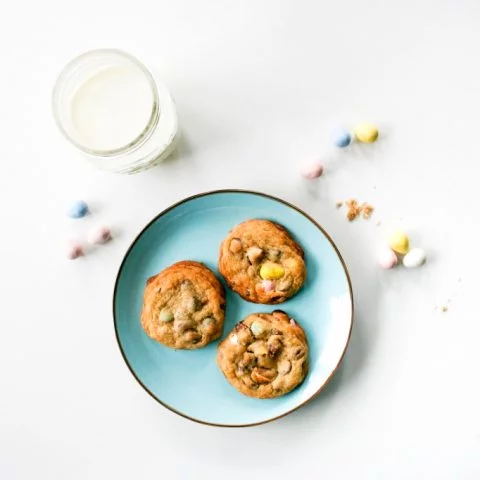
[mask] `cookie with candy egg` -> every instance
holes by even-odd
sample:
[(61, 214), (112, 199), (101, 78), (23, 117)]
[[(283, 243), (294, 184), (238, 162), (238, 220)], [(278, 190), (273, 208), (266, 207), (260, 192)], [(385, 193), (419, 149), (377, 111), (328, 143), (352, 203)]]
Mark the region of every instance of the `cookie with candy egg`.
[(303, 382), (308, 372), (309, 358), (309, 352), (306, 334), (299, 324), (284, 312), (278, 310), (271, 313), (257, 313), (248, 316), (233, 329), (219, 345), (217, 349), (217, 364), (230, 384), (243, 394), (248, 396), (262, 399), (279, 397), (291, 391)]
[(244, 299), (254, 303), (269, 304), (280, 304), (296, 294), (302, 287), (306, 279), (307, 272), (303, 250), (284, 227), (271, 221), (263, 219), (252, 219), (235, 226), (221, 244), (219, 258), (219, 270), (229, 286)]
[(182, 261), (174, 264), (147, 280), (141, 316), (141, 323), (144, 330), (149, 337), (171, 348), (178, 349), (198, 349), (219, 338), (222, 333), (225, 315), (225, 294), (224, 289), (214, 273), (201, 263), (193, 261)]

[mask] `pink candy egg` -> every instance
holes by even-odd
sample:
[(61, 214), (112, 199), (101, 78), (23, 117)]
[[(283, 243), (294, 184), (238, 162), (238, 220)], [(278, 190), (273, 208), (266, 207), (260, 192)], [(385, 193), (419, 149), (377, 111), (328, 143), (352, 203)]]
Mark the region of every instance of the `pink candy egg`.
[(398, 262), (397, 256), (394, 251), (387, 247), (382, 247), (377, 254), (377, 259), (378, 263), (382, 268), (389, 269), (394, 267)]
[(324, 168), (322, 164), (318, 162), (313, 163), (302, 166), (301, 173), (304, 178), (309, 179), (314, 179), (319, 177), (323, 174), (324, 170)]
[(275, 286), (274, 282), (270, 280), (262, 280), (262, 286), (264, 291), (266, 292), (270, 292), (274, 290)]
[(99, 226), (101, 227), (96, 227), (91, 230), (90, 231), (87, 237), (88, 242), (91, 244), (98, 244), (96, 245), (104, 244), (110, 241), (112, 238), (111, 230), (105, 226)]
[(72, 242), (69, 247), (67, 251), (67, 258), (71, 260), (77, 259), (78, 258), (82, 256), (84, 256), (84, 252), (83, 248), (81, 244), (77, 242)]

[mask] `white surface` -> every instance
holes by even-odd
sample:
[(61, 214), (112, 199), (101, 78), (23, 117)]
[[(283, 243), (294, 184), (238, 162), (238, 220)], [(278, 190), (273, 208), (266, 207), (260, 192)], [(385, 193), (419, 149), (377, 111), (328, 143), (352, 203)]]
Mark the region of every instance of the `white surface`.
[[(232, 1), (83, 1), (81, 7), (66, 1), (11, 2), (0, 16), (2, 164), (0, 183), (2, 230), (0, 244), (2, 307), (1, 316), (0, 479), (187, 479), (198, 478), (349, 479), (480, 479), (480, 430), (478, 278), (478, 148), (480, 4), (477, 0), (406, 0), (402, 2)], [(281, 196), (306, 209), (332, 233), (350, 268), (356, 297), (356, 323), (346, 359), (334, 382), (318, 399), (287, 418), (255, 429), (234, 430), (211, 428), (191, 423), (162, 408), (139, 387), (123, 363), (114, 336), (111, 301), (114, 278), (123, 255), (138, 230), (159, 211), (185, 196), (204, 190), (229, 187), (250, 188)], [(64, 142), (51, 119), (50, 94), (57, 73), (75, 54), (96, 47), (117, 47), (131, 52), (160, 72), (176, 99), (185, 139), (175, 160), (133, 177), (97, 172)], [(327, 155), (325, 176), (309, 191), (296, 175), (296, 163), (328, 153), (328, 131), (339, 121), (350, 125), (359, 120), (378, 121), (382, 138), (377, 144)], [(427, 249), (429, 262), (419, 270), (380, 271), (374, 263), (377, 219), (401, 219), (414, 245)], [(85, 236), (91, 224), (108, 222), (118, 231), (116, 240), (74, 263), (64, 260), (62, 247), (70, 232)], [(333, 203), (350, 197), (370, 202), (377, 208), (373, 219), (349, 224)], [(91, 203), (93, 214), (84, 221), (68, 221), (64, 214), (68, 199), (81, 197)], [(450, 300), (447, 314), (434, 308)]]

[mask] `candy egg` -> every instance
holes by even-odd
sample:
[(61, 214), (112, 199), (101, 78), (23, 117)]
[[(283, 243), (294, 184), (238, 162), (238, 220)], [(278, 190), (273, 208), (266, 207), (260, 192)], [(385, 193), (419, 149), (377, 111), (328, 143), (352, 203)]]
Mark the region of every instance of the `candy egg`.
[(382, 268), (389, 269), (394, 267), (398, 262), (397, 256), (393, 250), (387, 247), (382, 247), (377, 254), (377, 260), (379, 264)]
[(403, 265), (407, 268), (413, 268), (418, 267), (425, 263), (426, 259), (426, 253), (422, 249), (418, 248), (414, 248), (407, 253), (403, 259)]
[(81, 244), (77, 242), (72, 242), (69, 247), (67, 251), (67, 258), (71, 260), (77, 259), (78, 258), (82, 256), (84, 256), (84, 252), (83, 248)]
[(409, 240), (407, 236), (402, 231), (398, 230), (391, 233), (388, 238), (388, 243), (391, 249), (396, 252), (402, 254), (406, 254), (409, 249)]
[(318, 162), (313, 163), (302, 166), (301, 173), (304, 178), (310, 179), (314, 179), (319, 177), (323, 174), (324, 168), (322, 164)]
[(92, 244), (97, 244), (97, 245), (106, 243), (112, 239), (111, 230), (105, 226), (95, 227), (95, 228), (91, 229), (87, 237), (88, 242)]
[(250, 328), (254, 336), (258, 336), (262, 334), (264, 331), (263, 327), (262, 326), (259, 322), (253, 322)]
[(207, 334), (213, 334), (217, 329), (215, 319), (211, 317), (207, 317), (202, 321), (202, 325), (204, 328)]
[(335, 131), (333, 135), (333, 140), (335, 145), (340, 148), (344, 148), (348, 146), (351, 142), (351, 136), (349, 132), (343, 129), (342, 129)]
[(275, 283), (271, 280), (262, 280), (261, 284), (264, 291), (265, 292), (269, 292), (273, 291), (275, 287)]
[(174, 320), (174, 317), (173, 313), (165, 309), (162, 309), (159, 314), (159, 320), (162, 322), (169, 322)]
[(357, 139), (361, 142), (368, 143), (372, 143), (376, 141), (378, 137), (379, 133), (377, 127), (371, 123), (366, 122), (357, 125), (354, 129), (354, 133)]
[(69, 208), (67, 212), (67, 213), (70, 218), (74, 218), (76, 219), (84, 217), (88, 212), (88, 207), (87, 203), (82, 200), (79, 200), (72, 204)]
[(260, 271), (260, 277), (265, 280), (273, 280), (281, 278), (285, 273), (283, 268), (281, 265), (271, 262), (266, 262), (261, 266)]
[(216, 324), (215, 323), (215, 319), (211, 317), (207, 317), (202, 321), (202, 325), (205, 327)]

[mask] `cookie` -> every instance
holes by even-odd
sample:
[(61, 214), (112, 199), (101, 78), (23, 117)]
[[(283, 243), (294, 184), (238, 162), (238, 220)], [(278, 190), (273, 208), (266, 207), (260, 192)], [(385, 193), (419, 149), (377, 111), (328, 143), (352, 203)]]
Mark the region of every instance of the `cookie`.
[(145, 289), (141, 320), (142, 327), (151, 338), (169, 347), (176, 349), (197, 349), (203, 347), (221, 336), (223, 329), (225, 310), (225, 293), (222, 285), (213, 273), (201, 263), (190, 261), (183, 261), (174, 264), (148, 280)]
[(228, 236), (221, 244), (219, 259), (219, 270), (229, 286), (243, 298), (251, 302), (266, 304), (279, 304), (296, 294), (304, 284), (306, 277), (306, 267), (302, 248), (293, 239), (285, 228), (271, 221), (260, 219), (252, 219), (239, 224), (231, 230)]
[(277, 310), (270, 314), (260, 313), (250, 315), (237, 325), (219, 345), (217, 351), (217, 361), (218, 365), (231, 385), (245, 395), (262, 399), (278, 397), (288, 393), (302, 383), (308, 372), (308, 345), (305, 333), (301, 327), (284, 312)]

